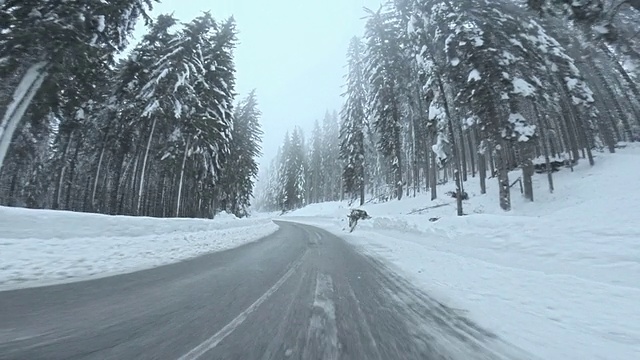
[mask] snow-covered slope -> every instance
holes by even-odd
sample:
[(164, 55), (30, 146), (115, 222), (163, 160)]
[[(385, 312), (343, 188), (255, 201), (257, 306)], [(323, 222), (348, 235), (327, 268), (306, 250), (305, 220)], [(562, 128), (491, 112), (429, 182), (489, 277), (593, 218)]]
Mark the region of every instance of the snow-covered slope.
[(75, 213), (71, 212), (0, 207), (0, 290), (82, 280), (134, 271), (170, 263), (207, 253), (229, 249), (258, 239), (276, 231), (278, 227), (267, 217), (239, 219), (227, 214), (219, 215), (213, 220), (187, 219), (164, 219)]
[[(344, 203), (327, 203), (310, 206), (290, 214), (287, 218), (323, 226), (347, 238), (366, 252), (385, 259), (429, 293), (448, 305), (465, 311), (470, 318), (526, 350), (546, 359), (640, 359), (640, 193), (637, 188), (640, 183), (640, 146), (630, 145), (615, 155), (598, 154), (596, 167), (580, 164), (572, 174), (568, 168), (554, 174), (555, 192), (549, 194), (546, 175), (535, 175), (535, 203), (526, 203), (515, 186), (512, 191), (513, 211), (506, 214), (499, 209), (496, 179), (488, 180), (488, 195), (480, 195), (478, 182), (471, 178), (465, 187), (471, 198), (464, 202), (466, 217), (455, 217), (455, 199), (441, 199), (432, 203), (426, 195), (399, 201), (363, 206), (374, 219), (361, 222), (351, 235), (345, 229), (348, 205)], [(451, 204), (411, 214), (415, 210), (437, 204)], [(440, 195), (453, 188), (439, 188)], [(512, 181), (520, 175), (513, 172)], [(441, 218), (434, 223), (429, 218)]]

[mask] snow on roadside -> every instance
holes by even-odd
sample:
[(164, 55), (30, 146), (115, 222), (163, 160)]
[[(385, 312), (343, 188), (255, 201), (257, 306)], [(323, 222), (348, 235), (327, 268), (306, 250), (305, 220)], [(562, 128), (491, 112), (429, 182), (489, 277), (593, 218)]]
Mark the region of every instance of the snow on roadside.
[[(632, 144), (613, 155), (599, 153), (593, 169), (584, 161), (572, 172), (566, 168), (554, 174), (555, 192), (549, 193), (545, 174), (534, 176), (535, 203), (526, 203), (518, 193), (517, 186), (512, 190), (513, 212), (505, 213), (499, 210), (496, 179), (488, 180), (488, 195), (480, 195), (478, 184), (472, 179), (465, 185), (471, 199), (465, 202), (466, 217), (456, 217), (454, 199), (440, 199), (432, 204), (426, 196), (363, 206), (374, 218), (360, 223), (354, 233), (348, 235), (345, 230), (348, 205), (344, 203), (329, 203), (310, 206), (288, 215), (289, 219), (321, 226), (347, 239), (371, 255), (381, 257), (427, 292), (452, 307), (466, 310), (470, 318), (517, 346), (544, 359), (640, 359), (640, 195), (634, 187), (640, 180), (640, 146)], [(437, 204), (447, 205), (411, 214), (416, 210)], [(440, 195), (453, 188), (438, 189)], [(512, 173), (512, 181), (521, 174)], [(429, 218), (441, 218), (433, 223)]]
[(259, 239), (276, 231), (278, 227), (267, 217), (239, 219), (232, 215), (221, 214), (213, 220), (195, 219), (163, 219), (142, 217), (113, 216), (57, 211), (0, 207), (0, 290), (19, 288), (77, 281), (136, 271), (179, 261), (207, 253), (227, 250)]

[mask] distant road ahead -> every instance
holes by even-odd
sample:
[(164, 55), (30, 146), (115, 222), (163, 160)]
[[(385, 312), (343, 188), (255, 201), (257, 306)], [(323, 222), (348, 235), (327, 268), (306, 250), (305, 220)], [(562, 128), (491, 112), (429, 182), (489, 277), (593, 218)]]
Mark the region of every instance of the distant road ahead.
[(361, 359), (366, 360), (421, 359), (519, 359), (524, 357), (494, 337), (412, 287), (377, 261), (362, 255), (342, 240), (320, 229), (300, 224), (279, 222), (280, 230), (267, 238), (233, 250), (212, 254), (175, 264), (119, 276), (55, 286), (0, 292), (0, 359), (36, 360), (41, 359), (247, 359)]

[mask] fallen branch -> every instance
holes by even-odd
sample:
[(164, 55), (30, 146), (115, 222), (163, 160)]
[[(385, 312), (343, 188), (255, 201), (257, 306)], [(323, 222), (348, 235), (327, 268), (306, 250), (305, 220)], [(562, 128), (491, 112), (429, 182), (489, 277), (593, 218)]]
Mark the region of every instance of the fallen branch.
[(524, 193), (523, 188), (522, 180), (520, 176), (519, 178), (514, 181), (510, 186), (511, 189), (516, 183), (519, 183), (520, 187), (521, 194), (523, 194)]
[(420, 209), (413, 210), (410, 212), (406, 214), (409, 215), (413, 214), (427, 210), (451, 205), (451, 203), (443, 203), (445, 204), (441, 204), (424, 208)]

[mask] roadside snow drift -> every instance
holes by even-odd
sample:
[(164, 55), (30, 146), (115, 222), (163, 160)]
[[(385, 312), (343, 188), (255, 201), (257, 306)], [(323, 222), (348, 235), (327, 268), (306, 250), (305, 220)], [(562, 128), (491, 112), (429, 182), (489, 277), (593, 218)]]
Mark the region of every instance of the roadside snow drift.
[(34, 210), (4, 207), (0, 207), (0, 290), (83, 280), (139, 270), (179, 261), (207, 253), (230, 249), (261, 238), (277, 231), (277, 226), (268, 218), (258, 218), (238, 219), (231, 215), (221, 214), (213, 220), (193, 219), (164, 219), (75, 213), (66, 211)]
[[(348, 239), (368, 253), (385, 259), (430, 294), (449, 306), (466, 311), (468, 317), (510, 342), (543, 359), (640, 359), (640, 190), (640, 146), (632, 144), (613, 155), (598, 153), (595, 166), (591, 168), (585, 160), (573, 170), (564, 169), (554, 174), (555, 192), (550, 194), (546, 174), (534, 176), (535, 203), (528, 203), (521, 196), (517, 185), (512, 188), (513, 211), (506, 213), (499, 209), (497, 179), (487, 180), (488, 193), (481, 196), (476, 178), (464, 184), (471, 199), (464, 202), (465, 217), (455, 217), (455, 200), (444, 196), (454, 185), (438, 188), (440, 199), (431, 203), (427, 195), (379, 204), (369, 204), (363, 207), (374, 219), (359, 222), (353, 234), (346, 233), (347, 203), (326, 203), (307, 207), (289, 215), (289, 219), (321, 226)], [(513, 172), (510, 178), (513, 182), (521, 173)], [(424, 210), (438, 204), (443, 206)], [(429, 218), (440, 218), (433, 223)]]

